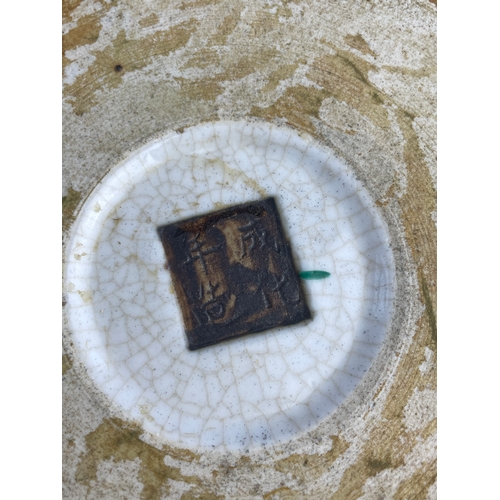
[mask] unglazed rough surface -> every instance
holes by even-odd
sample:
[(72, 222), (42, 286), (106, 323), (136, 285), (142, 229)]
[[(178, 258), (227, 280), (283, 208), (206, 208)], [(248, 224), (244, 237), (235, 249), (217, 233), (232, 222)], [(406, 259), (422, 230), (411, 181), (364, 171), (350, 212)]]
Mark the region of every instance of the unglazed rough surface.
[[(313, 426), (335, 410), (359, 382), (378, 353), (389, 326), (392, 308), (394, 267), (387, 229), (365, 191), (342, 162), (307, 139), (285, 129), (261, 123), (221, 122), (187, 129), (181, 134), (173, 133), (149, 143), (112, 170), (99, 184), (81, 210), (68, 247), (66, 281), (68, 322), (77, 358), (81, 359), (94, 383), (130, 419), (170, 444), (191, 448), (246, 448), (284, 440)], [(165, 258), (157, 227), (219, 208), (274, 195), (299, 269), (323, 269), (331, 272), (329, 279), (305, 283), (306, 299), (313, 316), (312, 320), (190, 352), (187, 348), (181, 316), (169, 273), (164, 269)], [(207, 269), (216, 251), (202, 256)], [(252, 252), (251, 242), (243, 250)]]
[[(436, 499), (436, 136), (436, 5), (428, 0), (381, 1), (243, 0), (63, 0), (63, 221), (64, 267), (63, 396), (63, 497), (69, 499), (349, 499)], [(213, 209), (274, 194), (299, 271), (328, 271), (330, 277), (302, 282), (314, 317), (312, 321), (207, 348), (210, 360), (202, 361), (203, 350), (188, 352), (179, 320), (168, 324), (162, 313), (179, 314), (168, 280), (163, 251), (153, 227)], [(345, 200), (335, 199), (334, 180), (318, 179), (305, 162), (292, 172), (293, 157), (272, 170), (272, 149), (266, 149), (266, 171), (248, 160), (250, 176), (236, 156), (244, 141), (243, 127), (267, 130), (314, 147), (332, 163), (320, 172), (335, 171), (353, 188), (352, 204), (366, 213), (364, 223), (373, 225), (372, 237), (360, 221), (341, 212)], [(243, 128), (236, 145), (210, 167), (205, 160), (181, 163), (181, 150), (166, 170), (167, 143), (231, 124)], [(204, 409), (218, 406), (212, 396), (229, 410), (216, 422), (235, 422), (246, 430), (255, 419), (266, 419), (270, 431), (266, 440), (249, 430), (243, 444), (232, 433), (196, 427)], [(360, 321), (376, 299), (384, 306), (376, 339), (366, 343)], [(388, 296), (376, 298), (376, 266), (386, 269)], [(258, 366), (263, 338), (267, 355), (282, 357), (282, 365)], [(277, 403), (264, 409), (252, 404), (252, 394), (237, 384), (262, 390), (262, 401)], [(386, 259), (369, 264), (374, 235), (381, 241)], [(159, 399), (185, 415), (183, 422), (167, 421)], [(210, 182), (209, 171), (225, 186), (211, 186), (205, 199), (196, 185)], [(167, 369), (170, 348), (179, 348), (178, 372)], [(150, 389), (154, 381), (165, 392), (156, 400)], [(307, 419), (290, 411), (315, 408)], [(175, 375), (181, 381), (171, 390), (166, 377)], [(355, 263), (351, 279), (341, 260)], [(154, 206), (164, 196), (178, 205)], [(191, 187), (186, 194), (174, 193), (185, 181)], [(215, 379), (225, 393), (205, 387)], [(256, 385), (261, 376), (272, 382), (268, 387)], [(242, 353), (243, 363), (232, 363), (238, 349)], [(286, 186), (313, 186), (307, 193)], [(360, 370), (348, 364), (359, 354)], [(161, 339), (159, 329), (173, 335), (172, 340)], [(159, 185), (170, 185), (170, 194), (161, 193)], [(316, 201), (323, 222), (314, 218)], [(284, 428), (280, 417), (296, 424)], [(152, 152), (161, 143), (161, 159)], [(249, 405), (230, 405), (243, 398)], [(91, 327), (97, 335), (84, 338)], [(350, 326), (340, 318), (350, 314)], [(125, 174), (134, 161), (137, 169)], [(168, 170), (168, 183), (160, 180)], [(316, 349), (313, 339), (324, 342)]]

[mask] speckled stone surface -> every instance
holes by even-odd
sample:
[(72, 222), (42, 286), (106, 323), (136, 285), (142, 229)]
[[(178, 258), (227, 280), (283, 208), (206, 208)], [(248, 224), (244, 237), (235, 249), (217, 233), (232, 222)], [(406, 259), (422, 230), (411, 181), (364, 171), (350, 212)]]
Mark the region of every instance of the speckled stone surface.
[[(64, 498), (353, 498), (436, 498), (436, 458), (435, 185), (435, 6), (430, 2), (251, 2), (198, 0), (191, 2), (67, 2), (63, 3), (64, 159), (63, 223), (65, 256), (63, 357), (64, 423)], [(167, 347), (185, 348), (173, 298), (159, 240), (152, 239), (154, 226), (267, 195), (275, 196), (300, 268), (328, 270), (331, 278), (303, 283), (315, 314), (312, 323), (292, 326), (289, 331), (264, 333), (257, 342), (238, 338), (226, 353), (242, 359), (242, 364), (226, 363), (213, 347), (211, 362), (186, 350), (174, 359), (183, 362), (175, 392), (169, 395)], [(230, 124), (263, 130), (307, 145), (295, 149), (331, 164), (316, 171), (292, 156), (273, 159), (271, 149), (263, 149), (265, 161), (238, 164), (238, 153), (257, 143), (240, 140), (227, 154), (206, 150), (190, 163), (185, 160), (199, 139), (175, 158), (165, 144)], [(230, 372), (248, 364), (248, 370), (238, 379), (261, 384), (258, 401), (283, 402), (277, 409), (225, 404), (229, 412), (218, 421), (237, 419), (241, 430), (258, 418), (269, 419), (269, 438), (264, 441), (249, 430), (243, 443), (205, 423), (206, 435), (197, 427), (210, 407), (221, 408), (206, 381), (226, 368), (226, 396), (237, 387)], [(355, 310), (370, 311), (381, 284), (372, 285), (381, 268), (389, 291), (379, 299), (384, 311), (375, 342), (366, 343)], [(305, 406), (320, 393), (320, 410), (293, 427), (270, 423), (301, 405)], [(333, 171), (353, 188), (349, 196), (335, 198), (331, 182), (320, 175)], [(181, 405), (192, 419), (187, 423), (165, 421), (161, 405)], [(171, 333), (172, 344), (134, 336), (154, 324)], [(287, 370), (273, 375), (277, 362), (258, 366), (263, 337), (270, 360), (279, 351)], [(162, 306), (144, 315), (133, 316), (152, 303), (155, 295), (169, 308), (169, 319), (161, 317)], [(343, 386), (338, 375), (361, 366), (354, 383)], [(123, 390), (122, 381), (138, 383), (136, 400)], [(92, 328), (78, 327), (78, 317), (106, 336), (84, 337)], [(345, 337), (350, 339), (344, 357), (332, 354)], [(157, 400), (148, 389), (156, 383), (167, 392)], [(231, 402), (249, 400), (256, 395), (244, 389)], [(370, 268), (370, 248), (385, 249)], [(207, 389), (197, 392), (198, 401), (188, 400), (197, 381)], [(208, 172), (228, 187), (209, 186)], [(144, 154), (162, 143), (161, 158)], [(162, 373), (155, 380), (153, 360), (161, 361)], [(341, 388), (336, 397), (324, 390), (324, 384)], [(325, 348), (315, 350), (313, 341), (321, 336)], [(351, 212), (356, 208), (366, 215), (357, 222)], [(342, 310), (351, 314), (350, 324), (341, 321)], [(112, 260), (124, 258), (126, 264), (108, 267)], [(342, 260), (357, 264), (350, 270), (342, 268)], [(142, 189), (159, 192), (157, 197), (138, 192)], [(127, 319), (125, 328), (115, 328), (121, 317)], [(107, 284), (122, 280), (119, 287), (112, 291)], [(131, 337), (123, 343), (112, 331)], [(140, 168), (123, 175), (134, 161)], [(117, 316), (106, 316), (113, 308), (116, 301)], [(313, 220), (316, 207), (321, 219)]]

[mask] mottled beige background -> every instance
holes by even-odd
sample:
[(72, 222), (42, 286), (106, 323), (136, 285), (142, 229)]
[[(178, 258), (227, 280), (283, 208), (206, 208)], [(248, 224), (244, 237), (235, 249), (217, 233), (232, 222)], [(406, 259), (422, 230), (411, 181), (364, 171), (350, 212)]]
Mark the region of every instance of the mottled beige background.
[(285, 124), (307, 133), (331, 148), (353, 168), (381, 209), (391, 233), (397, 268), (398, 296), (395, 319), (385, 347), (366, 380), (340, 411), (307, 435), (272, 449), (238, 454), (214, 455), (163, 446), (111, 411), (93, 389), (80, 365), (74, 360), (67, 330), (64, 334), (63, 374), (64, 408), (63, 462), (64, 499), (256, 498), (273, 499), (305, 498), (323, 499), (436, 499), (436, 127), (436, 5), (428, 0), (400, 1), (330, 1), (148, 0), (63, 0), (63, 66), (64, 162), (63, 230), (66, 239), (77, 212), (96, 183), (124, 154), (158, 134), (211, 120), (252, 118)]

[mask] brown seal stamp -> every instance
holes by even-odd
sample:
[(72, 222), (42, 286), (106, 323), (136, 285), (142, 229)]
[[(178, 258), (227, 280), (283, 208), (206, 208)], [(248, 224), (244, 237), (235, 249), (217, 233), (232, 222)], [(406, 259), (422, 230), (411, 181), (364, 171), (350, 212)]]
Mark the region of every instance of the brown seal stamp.
[(300, 284), (298, 275), (294, 268), (290, 248), (284, 236), (274, 198), (268, 198), (264, 200), (239, 205), (157, 228), (164, 247), (176, 294), (182, 313), (189, 349), (193, 350), (246, 334), (260, 332), (274, 327), (293, 324), (311, 318)]

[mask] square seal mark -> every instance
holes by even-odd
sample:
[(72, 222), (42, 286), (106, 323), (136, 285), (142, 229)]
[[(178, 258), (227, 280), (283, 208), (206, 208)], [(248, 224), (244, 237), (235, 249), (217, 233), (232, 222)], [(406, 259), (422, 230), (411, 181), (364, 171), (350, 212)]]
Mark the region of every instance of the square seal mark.
[(274, 198), (268, 198), (263, 200), (239, 205), (157, 228), (171, 272), (175, 291), (182, 313), (189, 349), (193, 350), (246, 334), (260, 332), (274, 327), (294, 324), (312, 318), (306, 303), (298, 275), (294, 268), (290, 248), (284, 236)]

